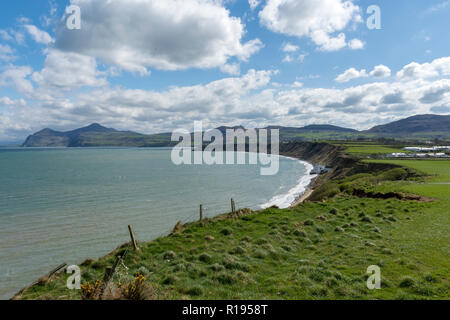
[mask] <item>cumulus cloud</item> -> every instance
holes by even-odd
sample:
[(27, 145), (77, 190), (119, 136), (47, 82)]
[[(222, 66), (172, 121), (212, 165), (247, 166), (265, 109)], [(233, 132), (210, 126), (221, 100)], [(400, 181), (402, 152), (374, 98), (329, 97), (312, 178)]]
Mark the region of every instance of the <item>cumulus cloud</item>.
[(230, 64), (226, 64), (220, 67), (221, 71), (227, 74), (232, 75), (239, 75), (240, 73), (240, 64), (236, 63), (228, 63)]
[(8, 31), (0, 29), (0, 36), (3, 40), (8, 41), (14, 40), (13, 39), (13, 38), (8, 32)]
[(322, 51), (335, 51), (343, 48), (348, 45), (353, 49), (360, 49), (362, 44), (361, 40), (355, 39), (347, 44), (345, 35), (342, 31), (352, 22), (357, 23), (361, 22), (360, 8), (350, 1), (334, 0), (324, 0), (322, 1), (310, 0), (299, 1), (295, 0), (268, 0), (264, 8), (259, 14), (260, 22), (271, 31), (287, 35), (301, 37), (309, 37)]
[(9, 66), (4, 72), (0, 74), (0, 87), (3, 86), (11, 87), (21, 94), (29, 95), (33, 92), (34, 88), (31, 82), (27, 78), (32, 73), (32, 69), (28, 66)]
[(32, 78), (40, 87), (49, 88), (53, 87), (60, 88), (65, 90), (74, 89), (84, 86), (102, 86), (107, 84), (107, 82), (104, 78), (100, 78), (101, 74), (97, 69), (96, 59), (91, 57), (69, 52), (64, 52), (54, 49), (49, 49), (44, 65), (44, 68), (39, 72), (33, 73)]
[(370, 76), (374, 77), (379, 78), (389, 77), (391, 74), (391, 69), (384, 65), (377, 65), (379, 66), (375, 66), (373, 70), (370, 72)]
[(363, 49), (365, 45), (361, 40), (357, 39), (353, 39), (349, 41), (348, 45), (350, 49), (355, 50)]
[(259, 5), (261, 2), (261, 0), (248, 0), (251, 10), (255, 10)]
[(47, 45), (53, 42), (54, 41), (50, 35), (46, 32), (40, 29), (33, 25), (26, 25), (24, 26), (27, 31), (36, 42), (39, 43)]
[(299, 46), (294, 45), (290, 43), (287, 43), (283, 45), (282, 50), (284, 52), (297, 52), (295, 51), (299, 50)]
[(416, 62), (413, 62), (407, 65), (401, 70), (396, 74), (399, 79), (425, 78), (448, 76), (450, 76), (450, 57), (444, 57), (442, 58), (436, 59), (429, 63), (420, 64)]
[[(315, 123), (327, 123), (365, 129), (375, 125), (403, 118), (412, 114), (423, 114), (433, 112), (448, 113), (450, 105), (450, 79), (415, 78), (399, 80), (394, 78), (387, 80), (342, 88), (310, 88), (299, 82), (284, 85), (271, 82), (277, 71), (263, 70), (257, 71), (251, 70), (242, 76), (230, 77), (200, 85), (172, 87), (166, 90), (143, 90), (120, 88), (113, 88), (107, 86), (69, 93), (65, 96), (47, 96), (31, 105), (21, 104), (13, 99), (2, 97), (0, 101), (5, 107), (0, 110), (0, 141), (6, 137), (22, 137), (45, 126), (59, 128), (72, 128), (91, 122), (99, 122), (108, 126), (147, 133), (166, 132), (179, 128), (190, 128), (194, 120), (203, 120), (206, 127), (241, 124), (247, 127), (261, 127), (273, 124), (289, 126), (300, 126)], [(25, 70), (21, 78), (26, 80), (31, 70)], [(19, 122), (22, 129), (14, 126)], [(361, 71), (355, 70), (359, 73), (368, 74)]]
[(353, 68), (349, 68), (341, 74), (334, 80), (341, 83), (349, 82), (351, 80), (363, 77), (367, 77), (368, 75), (365, 69), (363, 69), (359, 71), (357, 69)]
[(56, 31), (56, 48), (62, 51), (72, 52), (99, 58), (106, 63), (115, 65), (125, 70), (145, 75), (149, 73), (148, 68), (167, 70), (180, 70), (194, 67), (203, 69), (223, 66), (230, 58), (235, 57), (242, 61), (246, 61), (264, 46), (258, 38), (243, 42), (245, 27), (239, 18), (231, 16), (229, 11), (223, 6), (222, 1), (210, 0), (167, 0), (163, 1), (149, 0), (73, 0), (72, 3), (80, 6), (83, 15), (81, 29), (75, 31), (66, 29), (62, 22)]
[(11, 61), (16, 59), (16, 57), (14, 55), (13, 49), (8, 45), (4, 45), (0, 44), (0, 61), (7, 61), (5, 62)]

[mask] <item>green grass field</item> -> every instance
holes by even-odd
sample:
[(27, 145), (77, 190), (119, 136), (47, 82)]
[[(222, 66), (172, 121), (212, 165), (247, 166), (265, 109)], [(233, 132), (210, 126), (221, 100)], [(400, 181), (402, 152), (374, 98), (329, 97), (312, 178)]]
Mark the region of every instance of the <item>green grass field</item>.
[[(126, 257), (124, 263), (129, 269), (120, 268), (113, 283), (132, 281), (135, 272), (145, 274), (148, 288), (147, 298), (154, 299), (449, 299), (450, 252), (449, 185), (441, 184), (450, 181), (450, 161), (386, 161), (387, 162), (410, 167), (434, 175), (426, 178), (417, 177), (409, 181), (393, 180), (379, 180), (387, 175), (361, 177), (368, 181), (365, 187), (380, 191), (401, 191), (436, 198), (434, 202), (428, 202), (359, 198), (342, 192), (325, 202), (311, 202), (302, 204), (293, 209), (282, 210), (273, 208), (231, 219), (219, 218), (186, 225), (183, 231), (148, 243), (142, 243), (140, 252), (131, 251)], [(80, 299), (80, 291), (69, 291), (65, 286), (67, 275), (61, 274), (48, 284), (35, 286), (24, 293), (22, 299)], [(124, 252), (124, 247), (97, 261), (87, 261), (82, 267), (83, 282), (93, 282), (103, 278), (106, 266), (112, 265), (116, 255)], [(367, 268), (371, 265), (380, 265), (382, 276), (382, 289), (370, 290), (366, 288)]]
[(353, 145), (346, 145), (347, 149), (346, 150), (347, 153), (352, 154), (379, 154), (400, 153), (406, 153), (402, 148), (385, 146), (383, 145), (359, 145), (355, 144)]

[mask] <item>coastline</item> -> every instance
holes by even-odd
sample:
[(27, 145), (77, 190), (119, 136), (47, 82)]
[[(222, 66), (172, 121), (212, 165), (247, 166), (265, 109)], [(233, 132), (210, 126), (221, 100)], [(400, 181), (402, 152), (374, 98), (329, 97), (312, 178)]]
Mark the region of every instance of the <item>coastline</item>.
[(276, 206), (281, 209), (285, 209), (290, 208), (297, 205), (301, 203), (305, 200), (312, 194), (313, 190), (311, 187), (312, 184), (317, 175), (311, 175), (311, 171), (313, 170), (313, 165), (307, 161), (292, 157), (279, 155), (282, 157), (293, 160), (293, 161), (297, 161), (304, 165), (306, 170), (305, 174), (302, 175), (295, 186), (290, 189), (287, 193), (273, 196), (269, 201), (265, 203), (260, 206), (261, 209), (265, 209), (274, 206)]

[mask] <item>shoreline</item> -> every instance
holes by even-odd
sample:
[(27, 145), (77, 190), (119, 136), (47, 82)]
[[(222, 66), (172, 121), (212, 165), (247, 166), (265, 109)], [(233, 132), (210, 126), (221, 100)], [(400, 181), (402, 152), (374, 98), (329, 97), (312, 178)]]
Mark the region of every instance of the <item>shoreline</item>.
[(315, 190), (310, 187), (308, 187), (304, 193), (295, 201), (293, 202), (289, 208), (294, 208), (299, 205), (306, 201), (312, 194), (314, 191)]
[(297, 205), (305, 200), (312, 194), (313, 190), (312, 185), (314, 181), (317, 177), (317, 175), (312, 175), (311, 173), (314, 168), (313, 164), (305, 160), (300, 159), (295, 157), (287, 156), (280, 155), (280, 157), (286, 158), (300, 163), (305, 166), (306, 171), (300, 178), (294, 186), (286, 193), (278, 195), (275, 195), (269, 200), (260, 206), (261, 209), (265, 209), (274, 206), (276, 206), (281, 209), (285, 209), (290, 208)]

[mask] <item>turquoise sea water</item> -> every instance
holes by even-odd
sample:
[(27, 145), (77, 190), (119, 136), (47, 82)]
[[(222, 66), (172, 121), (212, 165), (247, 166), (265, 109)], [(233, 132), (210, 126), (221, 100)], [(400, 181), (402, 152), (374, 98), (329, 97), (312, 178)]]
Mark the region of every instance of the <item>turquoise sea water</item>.
[(234, 198), (238, 207), (249, 207), (255, 209), (273, 204), (286, 206), (302, 191), (310, 179), (309, 172), (310, 166), (297, 160), (281, 158), (279, 174), (272, 176), (260, 176), (260, 166), (254, 165), (191, 165), (175, 166), (170, 159), (171, 149), (135, 149), (111, 148), (65, 149), (34, 149), (2, 148), (0, 152), (0, 299), (7, 299), (20, 289), (63, 262), (78, 264), (86, 258), (96, 258), (104, 255), (129, 240), (127, 225), (132, 224), (138, 241), (148, 241), (165, 234), (180, 220), (186, 222), (198, 219), (199, 204), (204, 204), (205, 216), (213, 216), (230, 211), (230, 198)]

